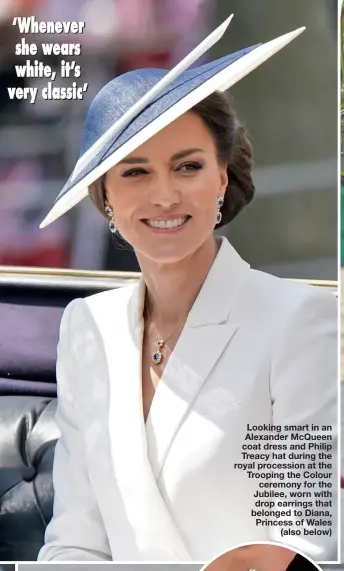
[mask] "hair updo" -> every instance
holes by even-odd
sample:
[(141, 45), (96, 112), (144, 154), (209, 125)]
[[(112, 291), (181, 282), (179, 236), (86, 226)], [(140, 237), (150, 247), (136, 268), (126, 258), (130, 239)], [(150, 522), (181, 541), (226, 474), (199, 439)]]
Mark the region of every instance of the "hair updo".
[(214, 138), (219, 162), (227, 167), (228, 184), (224, 198), (224, 203), (221, 209), (222, 215), (222, 220), (216, 227), (218, 228), (232, 221), (249, 202), (253, 199), (255, 190), (252, 177), (253, 159), (253, 150), (248, 133), (243, 125), (239, 122), (235, 112), (226, 96), (220, 92), (215, 92), (192, 108), (193, 112), (203, 120)]
[[(190, 110), (203, 120), (213, 137), (215, 144), (219, 163), (227, 166), (228, 184), (224, 198), (224, 203), (221, 209), (222, 215), (222, 220), (216, 227), (216, 229), (232, 221), (249, 202), (253, 199), (255, 190), (252, 177), (253, 159), (253, 151), (249, 136), (245, 128), (238, 120), (235, 112), (226, 96), (220, 92), (215, 92), (194, 106)], [(89, 186), (89, 196), (94, 204), (103, 216), (107, 217), (105, 213), (105, 193), (103, 181), (104, 175)]]

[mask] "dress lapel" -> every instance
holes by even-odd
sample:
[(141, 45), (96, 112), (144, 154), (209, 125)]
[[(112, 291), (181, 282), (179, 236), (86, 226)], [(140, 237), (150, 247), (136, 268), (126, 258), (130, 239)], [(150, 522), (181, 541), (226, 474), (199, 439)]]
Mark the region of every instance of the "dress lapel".
[(240, 325), (231, 318), (231, 311), (238, 293), (249, 274), (250, 266), (242, 260), (226, 239), (222, 237), (220, 249), (200, 292), (190, 312), (183, 331), (167, 364), (163, 376), (158, 385), (151, 407), (146, 426), (148, 447), (147, 452), (155, 478), (158, 479), (172, 443), (189, 410), (228, 344), (236, 333)]
[[(145, 291), (145, 287), (141, 279), (140, 284), (114, 292), (110, 292), (89, 298), (91, 309), (101, 335), (107, 362), (109, 378), (109, 428), (111, 453), (116, 483), (138, 550), (137, 556), (148, 560), (187, 561), (191, 558), (158, 488), (147, 454), (146, 428), (144, 423), (142, 401), (142, 350), (143, 322), (142, 313)], [(116, 313), (110, 318), (113, 309)], [(116, 295), (116, 303), (112, 305)]]

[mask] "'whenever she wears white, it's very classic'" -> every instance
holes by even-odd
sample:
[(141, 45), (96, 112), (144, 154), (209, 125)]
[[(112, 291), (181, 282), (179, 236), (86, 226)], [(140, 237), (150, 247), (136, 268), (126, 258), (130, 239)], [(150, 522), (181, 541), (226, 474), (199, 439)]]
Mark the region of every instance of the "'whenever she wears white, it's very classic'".
[[(236, 544), (271, 539), (299, 549), (319, 562), (336, 559), (336, 457), (332, 462), (332, 507), (328, 508), (332, 521), (332, 536), (303, 533), (307, 522), (298, 527), (292, 514), (292, 526), (258, 526), (251, 514), (257, 500), (256, 491), (291, 491), (282, 487), (258, 487), (272, 480), (251, 478), (234, 464), (249, 462), (243, 459), (243, 444), (261, 443), (261, 452), (266, 454), (261, 440), (245, 440), (248, 425), (331, 425), (336, 437), (337, 383), (337, 303), (335, 296), (318, 288), (281, 279), (251, 269), (223, 237), (221, 246), (158, 385), (146, 425), (143, 420), (141, 378), (142, 313), (145, 291), (144, 282), (73, 301), (65, 311), (61, 325), (57, 370), (59, 396), (57, 418), (62, 435), (56, 447), (54, 470), (55, 501), (53, 518), (47, 529), (46, 542), (39, 555), (39, 560), (190, 561), (207, 561)], [(273, 469), (276, 483), (299, 482), (301, 491), (307, 491), (302, 468), (300, 480), (287, 480), (287, 469)], [(301, 535), (280, 535), (287, 530), (303, 530)], [(292, 441), (288, 441), (284, 463), (292, 463), (288, 458)], [(313, 531), (329, 528), (310, 526)]]

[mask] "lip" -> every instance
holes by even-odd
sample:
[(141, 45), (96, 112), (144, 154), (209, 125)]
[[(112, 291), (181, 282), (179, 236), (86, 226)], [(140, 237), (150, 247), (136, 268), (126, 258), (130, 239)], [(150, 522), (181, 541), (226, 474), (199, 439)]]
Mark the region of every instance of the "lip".
[[(163, 216), (155, 217), (157, 218), (152, 217), (141, 219), (141, 221), (147, 229), (157, 234), (174, 234), (179, 232), (183, 230), (190, 220), (192, 216), (175, 214), (174, 215), (162, 217)], [(167, 221), (185, 217), (188, 219), (180, 226), (169, 228), (159, 228), (153, 227), (147, 224), (145, 220), (149, 219)]]

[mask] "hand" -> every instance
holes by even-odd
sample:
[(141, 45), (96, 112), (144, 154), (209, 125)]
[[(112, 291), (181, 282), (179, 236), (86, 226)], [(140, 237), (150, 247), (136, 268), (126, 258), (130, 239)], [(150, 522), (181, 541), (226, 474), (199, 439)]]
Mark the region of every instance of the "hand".
[(295, 552), (287, 548), (276, 545), (266, 544), (253, 544), (234, 549), (224, 554), (211, 563), (206, 569), (206, 571), (248, 571), (251, 569), (258, 571), (285, 571), (295, 556)]

